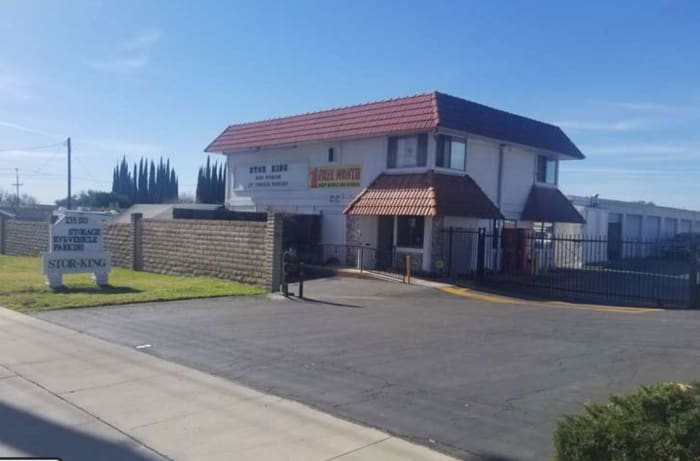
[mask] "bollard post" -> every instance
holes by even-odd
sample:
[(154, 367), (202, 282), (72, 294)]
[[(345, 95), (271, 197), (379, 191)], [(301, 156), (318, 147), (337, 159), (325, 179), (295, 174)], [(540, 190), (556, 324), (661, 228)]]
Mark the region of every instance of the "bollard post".
[(484, 278), (485, 260), (485, 252), (486, 248), (485, 241), (485, 231), (482, 227), (478, 232), (477, 249), (477, 266), (476, 277), (477, 281), (481, 282)]
[(288, 297), (289, 295), (288, 283), (287, 270), (287, 253), (285, 252), (282, 257), (281, 266), (281, 276), (282, 288), (283, 296)]
[(304, 263), (299, 261), (299, 298), (304, 298)]
[(699, 256), (697, 247), (691, 249), (690, 254), (690, 264), (688, 278), (689, 288), (688, 303), (688, 307), (692, 309), (696, 309), (700, 308), (700, 291), (698, 281), (698, 256)]
[(452, 257), (453, 235), (453, 227), (451, 226), (449, 227), (448, 254), (448, 276), (452, 277)]
[(406, 276), (405, 276), (407, 284), (411, 284), (411, 256), (410, 254), (406, 254), (405, 256)]

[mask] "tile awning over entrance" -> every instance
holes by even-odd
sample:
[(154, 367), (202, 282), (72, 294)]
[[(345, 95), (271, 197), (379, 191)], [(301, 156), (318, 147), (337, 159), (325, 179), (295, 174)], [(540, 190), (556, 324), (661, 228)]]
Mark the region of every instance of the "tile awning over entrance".
[(521, 220), (528, 221), (554, 223), (558, 222), (563, 223), (570, 223), (583, 224), (585, 220), (568, 199), (556, 186), (533, 185), (530, 192), (521, 216)]
[(491, 219), (504, 219), (498, 209), (472, 178), (467, 175), (440, 174), (431, 170), (425, 173), (405, 174), (380, 174), (369, 186), (350, 202), (344, 210), (344, 214), (373, 216), (386, 215), (440, 216), (458, 216)]

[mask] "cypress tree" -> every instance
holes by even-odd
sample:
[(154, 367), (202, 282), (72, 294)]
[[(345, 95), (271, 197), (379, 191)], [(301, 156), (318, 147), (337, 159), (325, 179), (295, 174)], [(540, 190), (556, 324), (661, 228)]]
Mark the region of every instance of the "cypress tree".
[(118, 184), (120, 179), (118, 175), (118, 170), (116, 166), (113, 171), (112, 191), (112, 193), (117, 193), (118, 188)]
[(203, 168), (199, 166), (198, 172), (196, 188), (196, 190), (195, 194), (196, 202), (201, 203), (203, 202), (202, 192), (203, 180)]
[(223, 163), (220, 167), (219, 178), (217, 192), (217, 203), (223, 203), (225, 199), (225, 166)]
[(171, 169), (169, 177), (169, 192), (168, 197), (170, 201), (177, 201), (179, 195), (178, 190), (177, 178), (174, 169)]
[(138, 189), (137, 194), (139, 203), (147, 203), (147, 192), (148, 186), (147, 169), (145, 165), (145, 161), (143, 157), (139, 160), (139, 174)]
[(130, 200), (132, 204), (137, 202), (138, 179), (137, 163), (134, 163), (133, 168), (133, 174), (131, 179), (130, 196)]
[(155, 199), (157, 194), (156, 181), (156, 171), (154, 162), (151, 159), (150, 165), (150, 169), (148, 181), (148, 186), (147, 203), (156, 203)]
[(168, 203), (178, 199), (178, 179), (174, 169), (171, 165), (169, 159), (159, 158), (158, 162), (141, 157), (138, 162), (133, 164), (133, 169), (129, 170), (129, 165), (125, 156), (117, 164), (113, 170), (112, 193), (128, 198), (128, 203)]
[(204, 203), (211, 203), (212, 189), (212, 173), (210, 159), (208, 155), (206, 164), (205, 175), (204, 200)]

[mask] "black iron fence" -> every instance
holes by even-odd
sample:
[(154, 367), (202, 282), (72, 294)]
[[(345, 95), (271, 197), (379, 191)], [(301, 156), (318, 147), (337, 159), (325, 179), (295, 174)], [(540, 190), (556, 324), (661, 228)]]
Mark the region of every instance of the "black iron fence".
[(605, 238), (576, 235), (555, 235), (545, 232), (536, 233), (523, 229), (506, 229), (490, 232), (484, 230), (444, 229), (441, 258), (445, 273), (456, 279), (470, 279), (499, 288), (513, 287), (528, 290), (533, 294), (559, 293), (582, 296), (591, 301), (611, 300), (649, 304), (667, 307), (695, 307), (698, 301), (698, 245), (690, 240), (684, 245), (636, 240), (609, 240)]
[(412, 255), (391, 250), (386, 251), (371, 247), (362, 245), (298, 243), (291, 245), (285, 253), (285, 271), (288, 282), (295, 282), (298, 278), (299, 263), (303, 264), (304, 276), (308, 278), (326, 277), (335, 274), (341, 269), (349, 269), (372, 273), (403, 282), (409, 282), (411, 268), (415, 268), (416, 262)]

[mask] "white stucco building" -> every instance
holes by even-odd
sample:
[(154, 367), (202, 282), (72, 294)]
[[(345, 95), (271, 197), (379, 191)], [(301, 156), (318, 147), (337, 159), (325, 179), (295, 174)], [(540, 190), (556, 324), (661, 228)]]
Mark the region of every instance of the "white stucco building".
[(586, 235), (602, 236), (609, 239), (635, 240), (653, 242), (664, 240), (679, 234), (700, 233), (700, 212), (691, 210), (661, 206), (656, 205), (650, 202), (635, 202), (607, 199), (596, 196), (586, 197), (572, 195), (568, 197), (586, 219), (581, 232)]
[(231, 209), (243, 211), (275, 211), (299, 214), (316, 214), (322, 217), (322, 242), (332, 244), (355, 244), (413, 254), (420, 270), (431, 271), (436, 261), (434, 250), (439, 244), (440, 230), (448, 226), (464, 228), (495, 227), (531, 229), (534, 222), (583, 222), (583, 218), (559, 190), (558, 178), (559, 162), (584, 158), (583, 154), (558, 127), (433, 91), (425, 94), (251, 123), (231, 125), (207, 147), (206, 151), (226, 155), (228, 168), (226, 204)]

